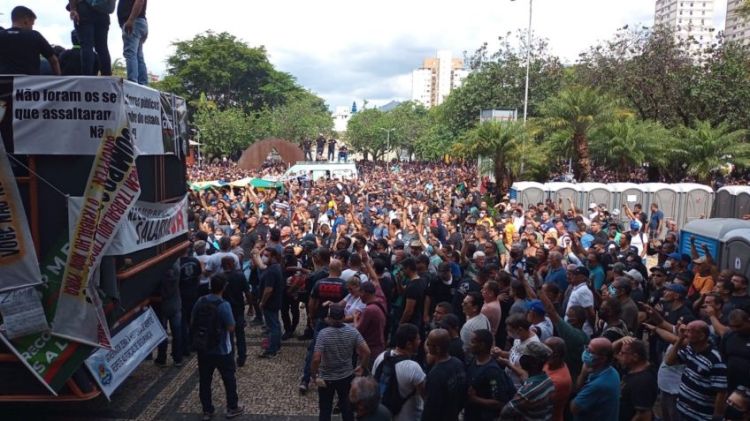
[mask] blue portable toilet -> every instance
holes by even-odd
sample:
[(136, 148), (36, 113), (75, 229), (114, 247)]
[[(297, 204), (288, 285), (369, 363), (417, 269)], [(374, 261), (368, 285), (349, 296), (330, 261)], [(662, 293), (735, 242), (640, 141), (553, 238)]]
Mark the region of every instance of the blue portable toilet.
[(690, 246), (690, 237), (694, 236), (696, 239), (696, 247), (699, 255), (703, 255), (703, 244), (707, 244), (712, 258), (717, 264), (723, 261), (725, 248), (724, 242), (726, 234), (733, 230), (742, 229), (750, 229), (750, 221), (746, 221), (734, 218), (714, 218), (710, 219), (703, 219), (691, 221), (684, 226), (680, 233), (680, 237), (679, 252), (690, 255), (691, 251)]
[(724, 249), (720, 269), (730, 269), (741, 273), (750, 278), (750, 229), (745, 228), (730, 231), (723, 237)]

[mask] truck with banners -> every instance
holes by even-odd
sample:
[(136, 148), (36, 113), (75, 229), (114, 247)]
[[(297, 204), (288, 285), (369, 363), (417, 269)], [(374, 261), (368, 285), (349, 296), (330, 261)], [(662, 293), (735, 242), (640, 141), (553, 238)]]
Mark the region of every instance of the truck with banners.
[(166, 335), (151, 305), (158, 303), (157, 290), (163, 275), (188, 246), (186, 154), (187, 150), (187, 107), (183, 98), (111, 77), (0, 76), (0, 285), (0, 401), (88, 400), (103, 393), (108, 397)]

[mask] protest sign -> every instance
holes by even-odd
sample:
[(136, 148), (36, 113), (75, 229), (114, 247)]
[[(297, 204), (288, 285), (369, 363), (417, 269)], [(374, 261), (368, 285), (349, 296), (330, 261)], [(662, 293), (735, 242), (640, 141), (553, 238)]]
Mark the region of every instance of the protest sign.
[[(105, 255), (123, 255), (162, 244), (187, 232), (187, 196), (178, 202), (169, 204), (144, 202), (138, 201), (128, 212), (127, 220), (120, 227), (107, 250)], [(77, 197), (69, 199), (69, 220), (70, 226), (74, 226), (80, 215), (83, 198)]]
[(33, 287), (24, 287), (26, 288), (17, 289), (0, 294), (0, 313), (2, 314), (3, 326), (3, 330), (8, 338), (16, 338), (49, 330), (49, 326), (47, 322), (41, 300), (41, 294)]
[(99, 349), (86, 359), (85, 363), (99, 387), (108, 399), (117, 388), (137, 367), (167, 336), (153, 309), (149, 308), (114, 335), (112, 350)]
[(86, 187), (81, 213), (71, 235), (70, 247), (55, 315), (52, 325), (52, 331), (55, 335), (94, 346), (109, 348), (111, 339), (95, 284), (90, 283), (92, 276), (125, 216), (140, 194), (140, 186), (135, 164), (136, 156), (125, 113), (121, 112), (118, 116), (120, 123), (116, 131), (107, 132), (101, 142), (101, 146), (94, 160)]

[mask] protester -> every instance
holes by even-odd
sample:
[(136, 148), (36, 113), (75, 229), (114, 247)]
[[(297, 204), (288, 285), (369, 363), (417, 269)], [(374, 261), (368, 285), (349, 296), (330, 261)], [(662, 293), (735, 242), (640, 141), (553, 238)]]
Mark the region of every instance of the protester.
[(420, 365), (411, 359), (417, 352), (421, 344), (418, 328), (410, 323), (400, 325), (395, 334), (395, 348), (381, 353), (376, 359), (373, 365), (374, 378), (380, 383), (382, 388), (385, 381), (383, 373), (387, 370), (384, 368), (387, 364), (395, 376), (398, 390), (394, 391), (400, 399), (398, 408), (389, 407), (395, 421), (419, 420), (423, 410), (423, 398), (425, 394), (425, 384), (426, 376)]
[(426, 340), (427, 360), (429, 370), (426, 377), (425, 388), (426, 397), (422, 417), (423, 421), (457, 421), (460, 413), (464, 406), (465, 397), (467, 392), (467, 376), (463, 362), (449, 354), (449, 349), (451, 338), (447, 330), (438, 328), (431, 331)]
[(38, 16), (30, 9), (23, 6), (17, 6), (11, 12), (12, 27), (0, 31), (0, 74), (13, 75), (11, 74), (40, 75), (40, 56), (46, 58), (50, 65), (54, 74), (61, 75), (60, 63), (53, 49), (44, 37), (38, 32), (32, 29)]
[(74, 22), (80, 43), (81, 51), (81, 68), (84, 75), (94, 75), (95, 60), (98, 55), (100, 72), (102, 76), (112, 76), (111, 61), (108, 46), (108, 34), (110, 23), (110, 14), (114, 10), (105, 10), (101, 7), (107, 7), (108, 2), (85, 0), (69, 0), (70, 19)]
[(148, 36), (148, 24), (146, 18), (147, 0), (119, 0), (117, 8), (118, 23), (122, 30), (123, 48), (123, 54), (126, 64), (127, 79), (141, 85), (147, 85), (149, 79), (143, 53), (143, 46)]

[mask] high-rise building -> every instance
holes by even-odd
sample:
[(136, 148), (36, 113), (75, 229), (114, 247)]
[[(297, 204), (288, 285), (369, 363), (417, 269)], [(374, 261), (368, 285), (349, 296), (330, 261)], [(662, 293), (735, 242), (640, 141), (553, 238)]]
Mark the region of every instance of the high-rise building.
[(691, 50), (697, 50), (712, 43), (714, 37), (713, 28), (714, 0), (656, 0), (654, 26), (661, 26), (669, 28), (674, 31), (676, 39), (686, 41), (691, 38), (696, 42), (690, 45)]
[(428, 58), (424, 60), (422, 67), (417, 69), (412, 72), (412, 100), (420, 103), (429, 108), (442, 103), (452, 90), (460, 86), (465, 78), (468, 74), (461, 59), (457, 58), (453, 58), (451, 51), (438, 51), (437, 57)]
[(744, 17), (739, 15), (738, 10), (745, 0), (727, 0), (727, 11), (724, 35), (726, 42), (735, 42), (747, 44), (750, 44), (750, 18)]

